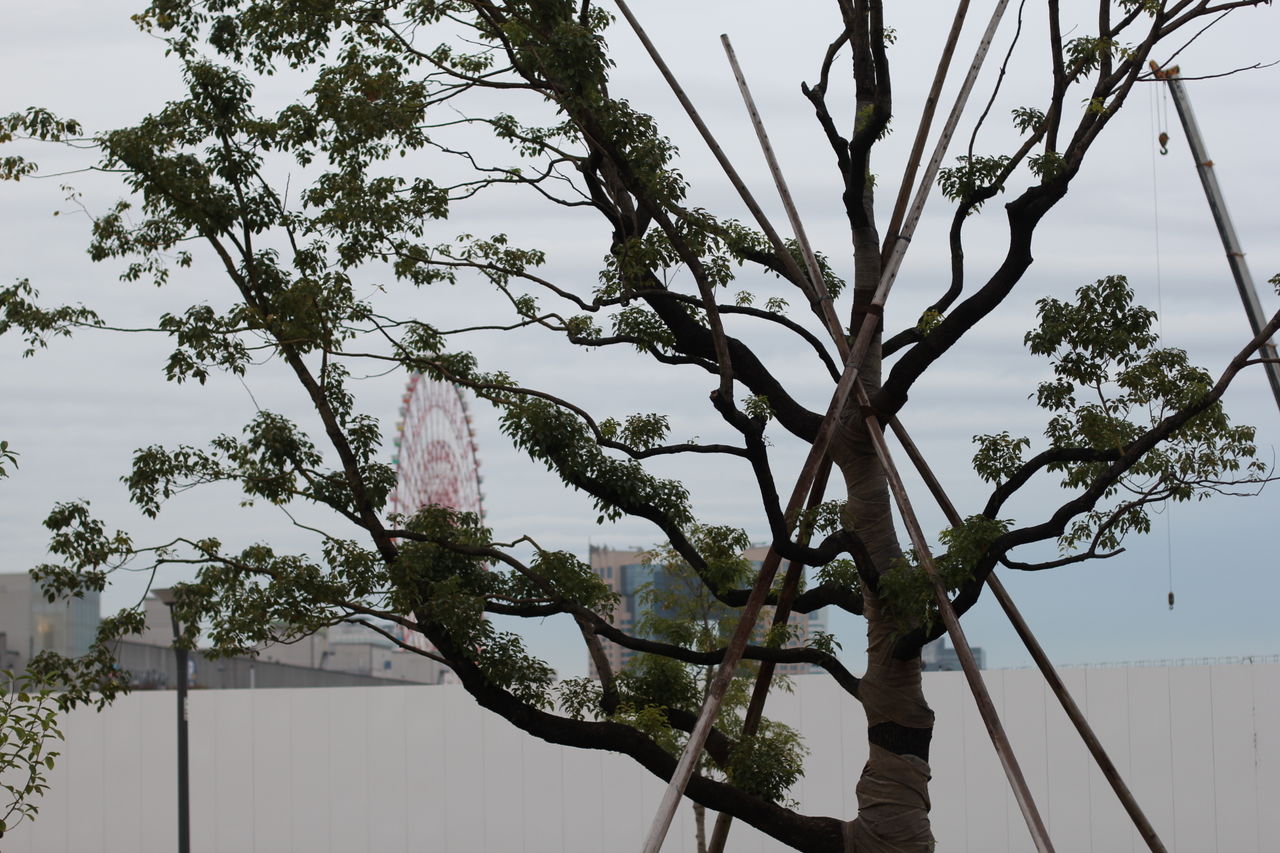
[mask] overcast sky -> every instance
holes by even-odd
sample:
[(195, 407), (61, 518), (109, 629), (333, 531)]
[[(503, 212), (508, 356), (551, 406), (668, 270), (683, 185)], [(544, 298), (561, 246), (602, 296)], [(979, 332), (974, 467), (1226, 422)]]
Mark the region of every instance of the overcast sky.
[[(1144, 303), (1161, 308), (1164, 339), (1216, 374), (1247, 337), (1247, 325), (1176, 117), (1160, 89), (1141, 85), (1095, 149), (1066, 201), (1049, 215), (1035, 243), (1036, 263), (1020, 291), (919, 384), (902, 415), (966, 515), (979, 510), (987, 493), (969, 469), (971, 435), (1002, 430), (1038, 437), (1045, 420), (1027, 399), (1047, 367), (1022, 349), (1037, 297), (1063, 295), (1105, 274), (1127, 274)], [(118, 480), (136, 447), (201, 442), (220, 432), (236, 432), (258, 406), (302, 414), (300, 394), (271, 366), (245, 378), (214, 377), (205, 388), (164, 382), (165, 340), (87, 332), (24, 361), (19, 341), (0, 339), (0, 435), (21, 453), (20, 468), (0, 486), (0, 569), (19, 572), (44, 559), (43, 517), (56, 500), (84, 497), (110, 525), (129, 530), (140, 544), (179, 534), (304, 549), (310, 541), (276, 511), (241, 512), (230, 490), (185, 495), (152, 523), (134, 513)], [(1005, 571), (1006, 581), (1052, 657), (1060, 663), (1280, 653), (1273, 603), (1280, 594), (1274, 543), (1280, 500), (1274, 487), (1256, 497), (1177, 505), (1117, 559), (1024, 577)], [(836, 4), (796, 3), (782, 29), (776, 4), (738, 0), (693, 3), (654, 0), (638, 5), (652, 36), (775, 221), (784, 224), (718, 42), (721, 31), (731, 34), (815, 243), (846, 274), (849, 253), (834, 167), (798, 85), (814, 79)], [(180, 92), (175, 68), (158, 41), (136, 31), (127, 18), (138, 2), (49, 0), (10, 8), (0, 40), (5, 112), (39, 103), (99, 131), (128, 124)], [(103, 176), (71, 174), (0, 187), (0, 278), (30, 278), (49, 303), (84, 301), (117, 325), (149, 323), (158, 313), (228, 299), (215, 270), (199, 266), (162, 290), (115, 281), (116, 269), (91, 264), (84, 253), (88, 221), (76, 205), (101, 213), (120, 192)], [(1279, 302), (1265, 279), (1280, 271), (1275, 147), (1277, 67), (1188, 85), (1266, 311)], [(570, 351), (541, 335), (478, 338), (472, 346), (486, 366), (513, 369), (519, 379), (555, 390), (606, 415), (669, 410), (675, 439), (718, 434), (722, 427), (704, 400), (713, 380), (693, 371), (644, 373), (629, 354)], [(597, 526), (590, 504), (503, 444), (492, 410), (476, 405), (489, 522), (500, 537), (532, 536), (545, 545), (586, 554), (588, 542), (623, 547), (652, 545), (658, 533), (644, 522)], [(610, 36), (617, 60), (613, 90), (654, 115), (680, 148), (693, 203), (724, 215), (747, 217), (630, 32), (618, 27)], [(589, 289), (605, 248), (599, 226), (551, 217), (535, 199), (504, 196), (461, 213), (446, 233), (507, 231), (519, 242), (548, 249), (555, 274)], [(895, 187), (952, 4), (893, 4), (896, 128), (873, 165), (882, 187)], [(1185, 75), (1211, 74), (1277, 58), (1275, 11), (1237, 12), (1178, 57)], [(947, 208), (936, 197), (927, 211), (885, 317), (891, 331), (907, 325), (945, 288)], [(687, 475), (700, 519), (743, 526), (758, 540), (765, 532), (746, 480), (723, 467), (683, 464), (658, 471)], [(994, 153), (1007, 146), (1009, 108), (1043, 103), (1047, 85), (1039, 19), (1029, 12), (1021, 50), (976, 150)], [(1226, 401), (1234, 421), (1255, 424), (1263, 458), (1274, 459), (1280, 419), (1261, 373), (1239, 379)], [(986, 598), (964, 622), (992, 666), (1024, 666), (1030, 659)], [(469, 323), (494, 303), (461, 286), (437, 294), (391, 294), (394, 309)], [(759, 346), (807, 405), (822, 410), (831, 388), (804, 353), (766, 337)], [(969, 230), (970, 280), (978, 280), (1004, 252), (999, 197)], [(552, 622), (530, 633), (532, 644), (566, 676), (585, 672), (585, 658), (568, 627)], [(393, 425), (403, 376), (358, 382), (363, 408)], [(802, 449), (778, 433), (775, 461), (784, 490), (799, 469)], [(108, 610), (136, 601), (148, 579), (126, 576), (103, 597)], [(851, 657), (862, 648), (861, 621), (836, 614), (830, 619)], [(1058, 495), (1043, 489), (1011, 508), (1020, 521), (1035, 521)], [(957, 57), (966, 62), (992, 4), (976, 3)], [(45, 173), (78, 165), (71, 154), (50, 151)], [(294, 82), (284, 77), (263, 88), (263, 99), (283, 98)], [(944, 526), (922, 491), (917, 501), (931, 531)], [(993, 60), (974, 97), (985, 103), (994, 79)], [(1002, 57), (1012, 33), (1012, 10), (992, 56)], [(1172, 136), (1168, 157), (1156, 153), (1161, 129)], [(1172, 613), (1165, 604), (1170, 575), (1178, 598)], [(64, 201), (63, 183), (83, 194), (75, 204)], [(976, 112), (971, 110), (959, 136), (967, 141)], [(184, 579), (171, 568), (158, 585)], [(1087, 6), (1066, 5), (1087, 23)], [(898, 17), (908, 6), (925, 20)]]

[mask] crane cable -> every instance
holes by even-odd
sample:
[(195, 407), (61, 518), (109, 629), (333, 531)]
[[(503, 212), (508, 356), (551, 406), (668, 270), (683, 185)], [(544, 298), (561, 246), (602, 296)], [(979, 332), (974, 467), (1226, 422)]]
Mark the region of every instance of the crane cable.
[[(1152, 199), (1154, 246), (1154, 258), (1157, 310), (1157, 333), (1160, 345), (1164, 343), (1162, 277), (1158, 183), (1158, 162), (1154, 147), (1151, 154), (1152, 166)], [(1149, 88), (1149, 113), (1152, 130), (1160, 147), (1159, 154), (1163, 156), (1168, 154), (1168, 93), (1164, 86)], [(1166, 542), (1167, 586), (1167, 602), (1170, 612), (1174, 609), (1175, 599), (1173, 569), (1171, 524), (1172, 502), (1166, 502), (1164, 507)]]
[[(1152, 172), (1152, 201), (1154, 244), (1154, 258), (1157, 306), (1157, 333), (1160, 346), (1164, 345), (1161, 248), (1158, 185), (1158, 161), (1154, 146), (1151, 150)], [(1158, 129), (1157, 140), (1160, 146), (1159, 155), (1164, 156), (1168, 154), (1168, 95), (1166, 86), (1157, 86), (1149, 89), (1150, 118), (1153, 134)], [(1172, 530), (1171, 516), (1173, 507), (1169, 500), (1164, 506), (1167, 579), (1167, 600), (1169, 611), (1174, 610), (1175, 596), (1173, 585)], [(1172, 722), (1173, 696), (1172, 678), (1167, 676), (1166, 687), (1169, 703), (1168, 751), (1171, 770), (1175, 765), (1175, 747)], [(1169, 784), (1170, 812), (1177, 815), (1177, 797), (1176, 784)], [(1176, 821), (1172, 828), (1174, 845), (1176, 841)]]

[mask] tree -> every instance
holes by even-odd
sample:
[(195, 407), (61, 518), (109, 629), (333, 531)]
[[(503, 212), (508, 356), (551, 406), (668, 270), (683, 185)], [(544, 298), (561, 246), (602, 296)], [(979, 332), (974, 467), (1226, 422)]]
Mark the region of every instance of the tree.
[[(1041, 102), (1012, 111), (1018, 138), (1007, 153), (980, 154), (974, 140), (938, 181), (953, 206), (950, 284), (915, 324), (882, 340), (876, 290), (898, 226), (883, 234), (871, 158), (895, 114), (888, 47), (895, 37), (880, 1), (841, 0), (830, 45), (804, 89), (847, 221), (855, 264), (848, 283), (820, 256), (813, 276), (800, 248), (693, 205), (673, 146), (652, 117), (610, 91), (609, 12), (587, 0), (252, 3), (248, 0), (155, 0), (137, 21), (166, 41), (184, 76), (186, 94), (134, 126), (83, 139), (78, 126), (37, 108), (7, 117), (0, 132), (94, 146), (102, 170), (121, 174), (132, 196), (93, 221), (92, 257), (127, 261), (125, 279), (165, 282), (192, 265), (218, 268), (229, 290), (154, 324), (175, 343), (165, 371), (175, 383), (246, 372), (273, 358), (289, 370), (312, 410), (310, 427), (265, 409), (243, 431), (197, 446), (140, 449), (125, 481), (138, 508), (154, 517), (172, 495), (196, 485), (234, 483), (251, 503), (321, 506), (333, 520), (309, 553), (283, 553), (266, 543), (236, 551), (211, 530), (148, 548), (109, 530), (81, 503), (60, 504), (48, 518), (58, 562), (35, 570), (50, 589), (65, 594), (102, 586), (121, 567), (194, 566), (195, 580), (177, 587), (176, 612), (192, 643), (199, 625), (222, 654), (305, 634), (335, 622), (383, 619), (424, 634), (476, 701), (529, 733), (560, 744), (621, 752), (665, 778), (698, 707), (686, 678), (640, 678), (717, 664), (725, 650), (637, 636), (609, 622), (610, 591), (574, 556), (437, 506), (403, 519), (384, 511), (393, 476), (380, 453), (381, 427), (356, 406), (352, 365), (374, 364), (454, 381), (498, 407), (509, 439), (595, 503), (601, 519), (645, 518), (725, 607), (742, 608), (749, 591), (721, 574), (682, 482), (651, 473), (655, 462), (692, 455), (747, 470), (760, 498), (760, 518), (778, 555), (816, 570), (816, 582), (793, 597), (794, 611), (836, 606), (866, 618), (871, 665), (856, 679), (828, 648), (749, 644), (747, 661), (817, 663), (867, 707), (871, 754), (854, 823), (803, 815), (781, 803), (783, 789), (757, 784), (770, 752), (722, 725), (707, 752), (725, 778), (700, 773), (687, 788), (691, 798), (803, 850), (931, 850), (926, 791), (932, 716), (920, 686), (920, 647), (943, 633), (917, 551), (901, 548), (874, 426), (903, 413), (918, 382), (1025, 283), (1036, 229), (1071, 188), (1099, 137), (1144, 77), (1156, 46), (1188, 38), (1217, 15), (1262, 0), (1102, 0), (1091, 23), (1070, 31), (1056, 0), (1047, 6), (1050, 71)], [(1107, 556), (1148, 525), (1150, 508), (1260, 480), (1250, 429), (1229, 423), (1219, 399), (1264, 338), (1254, 338), (1215, 378), (1158, 342), (1121, 276), (1106, 276), (1067, 300), (1046, 297), (1026, 344), (1052, 364), (1053, 377), (1034, 392), (1050, 419), (1042, 441), (996, 432), (980, 437), (974, 470), (993, 486), (988, 500), (938, 537), (947, 551), (936, 559), (956, 612), (968, 612), (997, 564), (1030, 572)], [(483, 365), (456, 342), (493, 327), (545, 333), (579, 352), (631, 347), (646, 370), (702, 372), (714, 378), (709, 404), (721, 422), (712, 440), (672, 440), (668, 412), (598, 418), (566, 389), (525, 387), (510, 365)], [(859, 375), (868, 400), (841, 408), (829, 449), (842, 499), (790, 517), (779, 499), (773, 442), (816, 443), (824, 417), (803, 403), (798, 384), (840, 375), (835, 353), (861, 334), (870, 342)], [(549, 247), (520, 246), (504, 234), (444, 236), (470, 201), (517, 191), (536, 194), (579, 235), (600, 234), (598, 281), (558, 272)], [(553, 671), (486, 615), (572, 618), (590, 651), (605, 639), (646, 654), (637, 673), (556, 686)], [(449, 330), (430, 317), (387, 313), (383, 293), (446, 286), (492, 289), (506, 312)], [(49, 334), (103, 322), (81, 308), (41, 309), (28, 284), (3, 291), (4, 319), (39, 343)], [(85, 662), (44, 661), (44, 668), (86, 691), (109, 674), (109, 639), (141, 627), (138, 613), (105, 620), (96, 656)], [(1001, 518), (1014, 494), (1057, 473), (1068, 497), (1032, 524)], [(988, 270), (965, 260), (965, 232), (980, 217), (1002, 220), (1003, 258)], [(758, 346), (764, 329), (814, 358), (799, 377), (781, 375)], [(255, 90), (273, 74), (306, 89), (283, 105), (264, 106)], [(1049, 541), (1065, 549), (1057, 561), (1016, 561), (1014, 550)], [(776, 275), (815, 316), (790, 309), (765, 277)], [(30, 175), (35, 165), (19, 156), (2, 161), (6, 177)], [(832, 329), (822, 292), (844, 313)], [(852, 71), (847, 92), (837, 62)]]
[[(37, 679), (3, 670), (0, 675), (4, 691), (0, 698), (0, 786), (8, 800), (0, 814), (0, 836), (25, 819), (34, 819), (39, 810), (36, 800), (48, 789), (46, 771), (51, 770), (59, 753), (50, 749), (51, 742), (63, 737), (57, 721), (57, 698), (47, 685), (39, 683)], [(5, 441), (0, 439), (0, 480), (8, 476), (6, 465), (17, 466), (18, 453)]]
[(58, 725), (58, 697), (49, 687), (26, 675), (17, 675), (5, 669), (0, 675), (4, 682), (4, 692), (0, 699), (0, 787), (8, 801), (0, 814), (0, 836), (25, 820), (34, 820), (39, 811), (38, 798), (48, 790), (47, 771), (52, 770), (60, 753), (50, 748), (54, 741), (62, 739), (63, 735)]

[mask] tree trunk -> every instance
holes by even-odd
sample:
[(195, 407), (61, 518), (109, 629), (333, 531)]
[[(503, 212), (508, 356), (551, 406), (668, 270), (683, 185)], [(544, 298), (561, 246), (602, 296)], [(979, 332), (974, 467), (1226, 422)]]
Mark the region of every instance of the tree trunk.
[(928, 744), (932, 733), (934, 716), (923, 695), (920, 656), (904, 661), (893, 659), (892, 648), (898, 628), (894, 620), (883, 613), (876, 595), (864, 593), (868, 630), (868, 665), (859, 690), (868, 725), (869, 757), (856, 788), (859, 808), (858, 817), (847, 826), (846, 850), (852, 853), (929, 853), (935, 849), (930, 823)]
[[(935, 849), (928, 814), (930, 808), (928, 750), (935, 718), (923, 695), (920, 656), (900, 661), (893, 656), (894, 642), (903, 627), (884, 608), (876, 592), (864, 584), (863, 594), (868, 636), (868, 662), (859, 693), (868, 724), (869, 757), (857, 786), (859, 816), (847, 826), (846, 849), (852, 853), (926, 853)], [(848, 485), (847, 522), (868, 546), (877, 574), (885, 571), (903, 558), (894, 531), (885, 476), (862, 427), (848, 430), (836, 456)]]
[[(935, 718), (923, 695), (920, 655), (907, 660), (894, 659), (894, 642), (905, 628), (887, 611), (870, 583), (862, 584), (868, 640), (867, 668), (858, 691), (868, 724), (869, 757), (857, 785), (858, 817), (846, 825), (845, 848), (848, 853), (929, 853), (935, 848), (929, 819), (928, 752)], [(857, 533), (867, 547), (872, 563), (871, 572), (877, 577), (903, 559), (894, 525), (887, 479), (872, 444), (859, 406), (853, 405), (844, 414), (840, 430), (831, 447), (832, 459), (840, 468), (848, 491), (844, 523)], [(876, 340), (863, 364), (862, 376), (869, 390), (880, 386), (880, 345)]]

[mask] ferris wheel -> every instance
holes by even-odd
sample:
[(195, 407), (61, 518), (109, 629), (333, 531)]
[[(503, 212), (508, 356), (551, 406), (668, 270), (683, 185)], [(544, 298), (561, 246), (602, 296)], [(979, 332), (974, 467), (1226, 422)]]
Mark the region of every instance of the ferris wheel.
[(392, 462), (396, 472), (396, 484), (390, 499), (390, 511), (410, 515), (429, 505), (442, 505), (483, 518), (480, 466), (468, 403), (459, 387), (415, 373), (410, 376), (404, 393), (394, 442), (395, 452)]
[[(411, 515), (427, 505), (442, 505), (483, 518), (480, 466), (468, 403), (459, 387), (415, 373), (410, 376), (403, 397), (394, 441), (395, 451), (392, 461), (396, 474), (396, 484), (390, 498), (391, 512)], [(403, 644), (427, 651), (435, 649), (422, 633), (403, 626), (394, 626), (392, 630)], [(448, 672), (441, 672), (442, 683), (448, 680)]]

